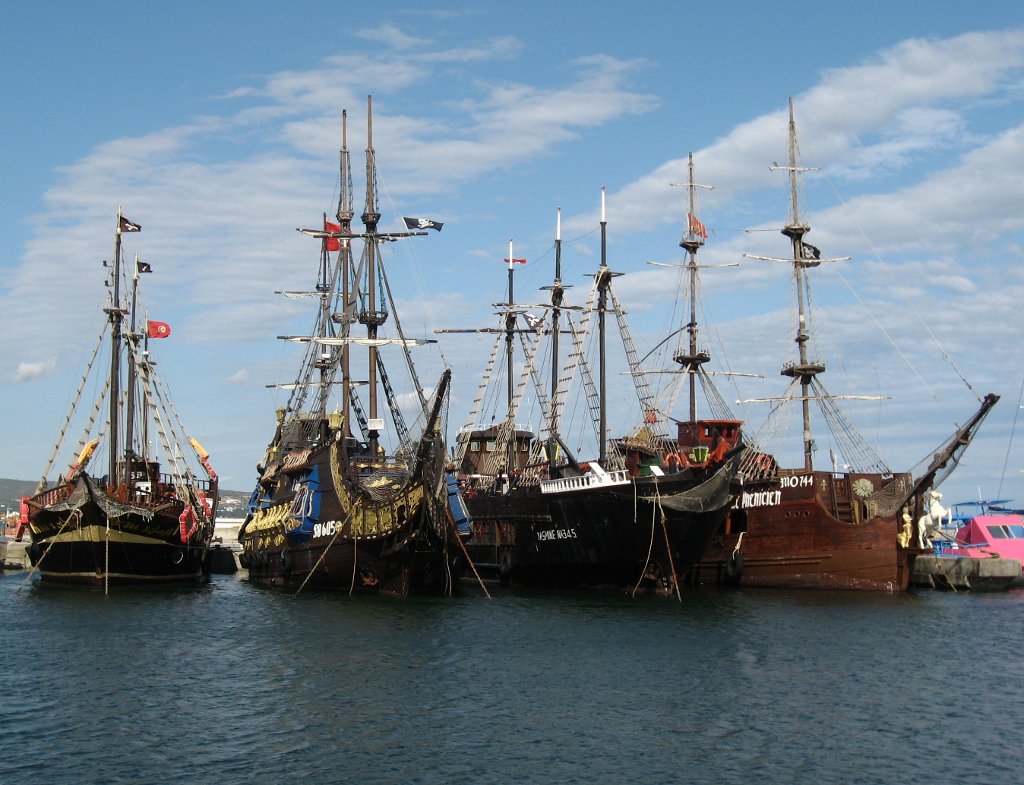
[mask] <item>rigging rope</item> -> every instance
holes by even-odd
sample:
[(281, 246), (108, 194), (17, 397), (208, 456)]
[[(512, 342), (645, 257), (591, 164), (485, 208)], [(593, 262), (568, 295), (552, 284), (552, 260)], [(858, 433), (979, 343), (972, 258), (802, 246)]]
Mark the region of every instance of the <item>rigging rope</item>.
[[(89, 360), (74, 397), (69, 411), (59, 431), (36, 491), (41, 492), (44, 488), (66, 434), (67, 429), (77, 410), (86, 383), (91, 374), (92, 367), (104, 342), (110, 322), (105, 321), (96, 345)], [(100, 407), (109, 387), (109, 378), (91, 419), (90, 417), (88, 428), (79, 445), (79, 450), (83, 447), (95, 417), (95, 413)]]
[(1007, 465), (1013, 441), (1017, 421), (1021, 408), (1021, 402), (1024, 397), (1024, 379), (1022, 379), (1022, 383), (1018, 398), (1018, 404), (1015, 410), (1005, 457), (996, 496), (1000, 497), (1002, 493), (1002, 485), (1005, 478)]
[(484, 398), (489, 386), (497, 356), (499, 352), (503, 336), (497, 334), (491, 354), (481, 381), (478, 386), (477, 393), (470, 410), (466, 425), (457, 435), (455, 461), (456, 466), (462, 466), (472, 430), (478, 427), (477, 419), (479, 416)]
[[(972, 394), (980, 401), (980, 397), (958, 368), (949, 354), (945, 349), (911, 300), (905, 302), (936, 345), (943, 357)], [(903, 353), (853, 289), (840, 273), (840, 278), (858, 300), (889, 342), (897, 351), (933, 398), (937, 398), (935, 392), (930, 388), (916, 368)], [(885, 261), (870, 238), (864, 230), (855, 214), (851, 213), (858, 231), (868, 246), (875, 259), (884, 265)], [(830, 178), (825, 172), (825, 178), (841, 206), (846, 207), (846, 203)], [(891, 291), (898, 291), (898, 287), (893, 286)]]

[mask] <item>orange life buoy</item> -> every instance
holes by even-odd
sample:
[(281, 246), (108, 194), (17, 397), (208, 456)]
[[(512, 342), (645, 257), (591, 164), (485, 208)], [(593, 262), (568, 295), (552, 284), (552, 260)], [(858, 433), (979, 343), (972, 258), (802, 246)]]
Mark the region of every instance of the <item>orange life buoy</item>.
[(662, 458), (662, 465), (666, 468), (676, 471), (685, 466), (685, 457), (681, 453), (669, 452)]
[[(183, 510), (179, 516), (180, 538), (182, 543), (187, 543), (189, 539), (198, 527), (195, 511), (189, 503)], [(191, 526), (187, 525), (191, 522)]]

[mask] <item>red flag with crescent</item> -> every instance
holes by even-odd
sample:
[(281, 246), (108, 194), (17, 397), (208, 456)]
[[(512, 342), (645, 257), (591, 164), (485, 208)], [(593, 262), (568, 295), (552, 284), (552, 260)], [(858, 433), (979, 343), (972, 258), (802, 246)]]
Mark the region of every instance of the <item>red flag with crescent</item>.
[(167, 323), (158, 321), (148, 320), (147, 323), (147, 330), (149, 338), (167, 338), (171, 333), (171, 328)]

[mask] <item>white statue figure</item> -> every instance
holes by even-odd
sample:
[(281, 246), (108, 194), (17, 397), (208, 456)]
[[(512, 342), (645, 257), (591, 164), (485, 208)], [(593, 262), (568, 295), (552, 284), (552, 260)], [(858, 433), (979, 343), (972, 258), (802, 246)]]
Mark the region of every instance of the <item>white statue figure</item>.
[(928, 512), (920, 517), (917, 524), (917, 548), (929, 548), (928, 532), (936, 530), (942, 523), (944, 518), (951, 526), (951, 511), (943, 507), (941, 503), (942, 494), (933, 489), (926, 494), (928, 498), (927, 502)]

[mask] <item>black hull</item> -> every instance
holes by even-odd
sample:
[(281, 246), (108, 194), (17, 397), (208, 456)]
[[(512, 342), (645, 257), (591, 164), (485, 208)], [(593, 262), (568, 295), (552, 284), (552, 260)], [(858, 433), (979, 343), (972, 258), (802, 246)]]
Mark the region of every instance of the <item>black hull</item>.
[(71, 489), (58, 488), (39, 498), (50, 502), (32, 510), (29, 515), (30, 546), (26, 549), (31, 564), (44, 581), (91, 585), (122, 584), (195, 583), (207, 577), (204, 567), (212, 526), (183, 539), (179, 516), (185, 505), (177, 500), (163, 501), (161, 511), (106, 494), (96, 482), (82, 477)]
[(49, 546), (42, 543), (33, 543), (26, 549), (29, 559), (44, 581), (58, 583), (100, 585), (107, 583), (114, 585), (134, 585), (168, 583), (196, 583), (206, 579), (205, 562), (205, 549), (173, 544), (147, 544), (110, 542), (109, 551), (105, 542), (65, 541)]
[(712, 536), (725, 519), (731, 506), (731, 482), (735, 476), (737, 460), (731, 459), (707, 479), (691, 471), (658, 478), (637, 476), (625, 484), (556, 493), (543, 493), (536, 487), (517, 489), (504, 496), (478, 495), (467, 500), (474, 533), (466, 547), (480, 573), (509, 583), (556, 586), (601, 586), (671, 592), (683, 581), (686, 572), (699, 562)]
[[(421, 537), (412, 532), (397, 532), (395, 536), (383, 539), (354, 541), (349, 538), (322, 537), (298, 547), (270, 548), (243, 551), (240, 561), (247, 570), (250, 582), (266, 587), (292, 590), (311, 589), (407, 596), (417, 594), (448, 594), (452, 592), (464, 563), (458, 550), (447, 547), (447, 543), (428, 540), (420, 543)], [(408, 537), (413, 539), (396, 550), (396, 545)]]
[[(317, 589), (405, 596), (418, 593), (451, 594), (464, 564), (461, 547), (447, 511), (447, 486), (443, 479), (444, 455), (441, 443), (426, 449), (412, 472), (403, 473), (397, 466), (384, 473), (390, 480), (371, 480), (372, 493), (363, 487), (368, 478), (341, 468), (354, 465), (337, 442), (309, 453), (305, 464), (289, 466), (289, 479), (278, 486), (289, 490), (274, 497), (272, 502), (251, 515), (239, 532), (240, 562), (248, 572), (250, 581), (263, 586), (293, 590)], [(315, 490), (308, 482), (316, 476)]]

